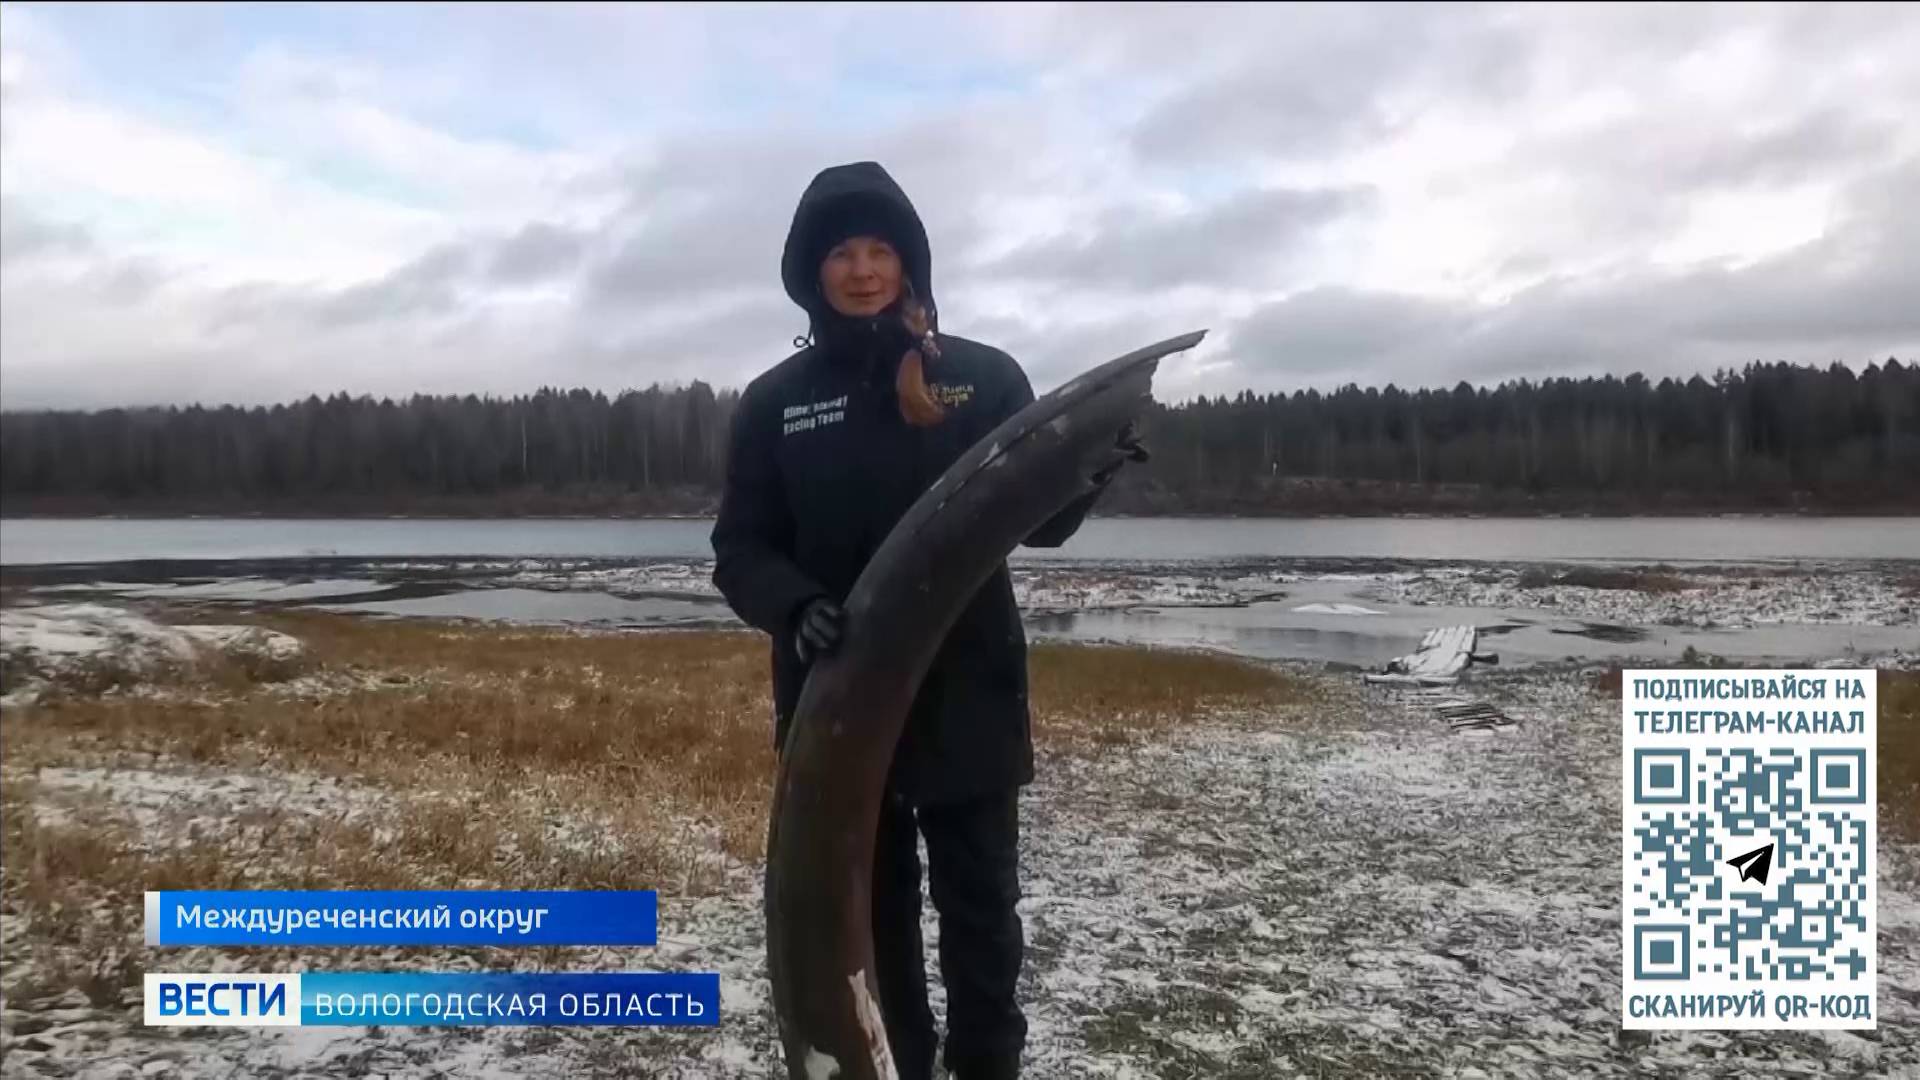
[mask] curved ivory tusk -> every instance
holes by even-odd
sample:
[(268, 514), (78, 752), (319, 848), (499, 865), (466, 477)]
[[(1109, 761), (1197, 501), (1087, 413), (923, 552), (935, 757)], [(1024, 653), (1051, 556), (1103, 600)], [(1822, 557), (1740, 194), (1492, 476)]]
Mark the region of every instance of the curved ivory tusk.
[(1120, 459), (1114, 436), (1145, 404), (1159, 359), (1198, 344), (1205, 331), (1173, 338), (1103, 364), (1039, 399), (997, 427), (951, 466), (905, 514), (862, 573), (847, 599), (847, 635), (836, 654), (815, 664), (802, 691), (781, 760), (771, 814), (766, 894), (768, 965), (781, 1039), (792, 1078), (889, 1078), (896, 1076), (877, 1004), (870, 919), (872, 860), (883, 785), (912, 700), (937, 650), (966, 604), (1021, 540), (1093, 486), (1090, 476)]

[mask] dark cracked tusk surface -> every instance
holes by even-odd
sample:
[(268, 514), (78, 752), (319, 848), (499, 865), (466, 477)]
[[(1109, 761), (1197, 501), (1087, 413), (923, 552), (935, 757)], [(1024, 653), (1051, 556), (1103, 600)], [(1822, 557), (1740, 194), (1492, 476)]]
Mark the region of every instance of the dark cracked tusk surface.
[(837, 653), (814, 666), (802, 691), (781, 760), (771, 813), (766, 894), (768, 961), (773, 1001), (790, 1076), (807, 1080), (869, 1080), (895, 1077), (875, 987), (870, 915), (873, 848), (885, 779), (912, 700), (941, 643), (973, 594), (1025, 537), (1093, 486), (1090, 476), (1121, 458), (1114, 437), (1145, 406), (1159, 359), (1193, 347), (1205, 336), (1202, 330), (1161, 342), (1098, 366), (1030, 404), (971, 448), (928, 489), (897, 524), (858, 579), (847, 601), (847, 636)]

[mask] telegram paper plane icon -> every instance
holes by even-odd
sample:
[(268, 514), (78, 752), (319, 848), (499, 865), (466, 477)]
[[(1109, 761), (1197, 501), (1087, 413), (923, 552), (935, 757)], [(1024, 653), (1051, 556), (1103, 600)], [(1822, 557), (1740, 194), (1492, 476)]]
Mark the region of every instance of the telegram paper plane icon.
[(1726, 860), (1728, 864), (1736, 868), (1742, 881), (1756, 881), (1762, 885), (1766, 885), (1775, 844), (1769, 843), (1761, 847)]

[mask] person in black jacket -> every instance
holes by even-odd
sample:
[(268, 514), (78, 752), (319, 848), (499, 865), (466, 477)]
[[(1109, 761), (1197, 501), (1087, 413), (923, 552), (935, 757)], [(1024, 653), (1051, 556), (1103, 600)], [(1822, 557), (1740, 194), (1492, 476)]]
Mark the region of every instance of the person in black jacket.
[[(1003, 351), (938, 331), (927, 232), (905, 194), (879, 164), (864, 162), (825, 169), (798, 202), (780, 268), (787, 293), (806, 313), (811, 331), (804, 347), (748, 384), (733, 419), (724, 493), (713, 535), (715, 584), (741, 619), (771, 635), (776, 746), (783, 746), (810, 660), (836, 648), (845, 623), (842, 605), (860, 573), (907, 508), (972, 444), (1035, 399), (1023, 369)], [(1017, 792), (1035, 775), (1027, 694), (1026, 642), (1007, 569), (1002, 564), (964, 609), (929, 669), (896, 750), (876, 840), (873, 916), (877, 980), (887, 1033), (902, 1078), (931, 1077), (937, 1042), (924, 973), (916, 828), (927, 842), (931, 895), (940, 920), (940, 963), (948, 1000), (946, 1067), (963, 1080), (1017, 1076), (1027, 1027), (1015, 996), (1025, 940), (1017, 911)], [(1059, 546), (1076, 531), (1102, 488), (1098, 486), (1025, 540), (1032, 547)], [(1145, 460), (1129, 430), (1120, 439), (1135, 460)]]

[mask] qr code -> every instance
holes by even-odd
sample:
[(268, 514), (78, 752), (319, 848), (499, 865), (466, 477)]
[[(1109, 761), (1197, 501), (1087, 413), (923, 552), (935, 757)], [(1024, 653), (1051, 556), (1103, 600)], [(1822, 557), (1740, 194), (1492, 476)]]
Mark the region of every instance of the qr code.
[(1630, 671), (1622, 674), (1622, 1008), (1625, 1027), (1755, 1029), (1869, 1028), (1876, 1025), (1875, 803), (1874, 672), (1848, 669), (1716, 671)]
[(1864, 752), (1846, 749), (1691, 747), (1639, 751), (1637, 763), (1646, 774), (1639, 793), (1630, 879), (1636, 930), (1673, 936), (1671, 947), (1655, 949), (1636, 975), (1653, 980), (1711, 973), (1734, 982), (1858, 979), (1867, 969), (1868, 824), (1862, 813)]

